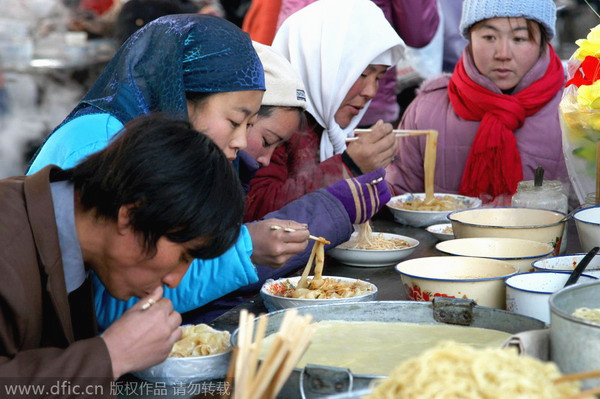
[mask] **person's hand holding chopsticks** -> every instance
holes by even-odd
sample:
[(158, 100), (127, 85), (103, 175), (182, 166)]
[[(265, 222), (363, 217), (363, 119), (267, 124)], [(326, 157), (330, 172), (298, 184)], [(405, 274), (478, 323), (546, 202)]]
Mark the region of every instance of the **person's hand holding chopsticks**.
[[(307, 225), (289, 220), (282, 220), (273, 218), (246, 224), (252, 238), (252, 242), (254, 250), (251, 258), (253, 263), (276, 268), (281, 266), (290, 258), (305, 249), (308, 244), (310, 234)], [(282, 227), (274, 230), (272, 226)]]
[(366, 132), (360, 133), (358, 140), (347, 143), (346, 153), (356, 165), (362, 173), (368, 173), (380, 168), (386, 167), (392, 160), (396, 153), (397, 147), (397, 141), (391, 124), (385, 123), (380, 120)]
[(139, 302), (129, 309), (100, 335), (105, 343), (110, 357), (115, 378), (127, 373), (144, 369), (163, 361), (168, 355), (174, 343), (181, 338), (181, 331), (179, 327), (181, 323), (181, 315), (173, 309), (173, 303), (167, 298), (163, 297), (163, 286), (157, 286), (153, 292), (140, 298)]

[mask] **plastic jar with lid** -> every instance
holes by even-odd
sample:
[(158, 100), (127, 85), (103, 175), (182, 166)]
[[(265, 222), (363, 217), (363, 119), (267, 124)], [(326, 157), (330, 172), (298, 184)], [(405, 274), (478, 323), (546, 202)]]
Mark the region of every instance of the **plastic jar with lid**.
[[(538, 208), (562, 212), (568, 214), (568, 197), (564, 192), (562, 182), (555, 180), (543, 180), (542, 185), (538, 186), (534, 185), (534, 180), (525, 180), (518, 183), (517, 192), (513, 195), (511, 203), (513, 207)], [(559, 251), (560, 255), (566, 253), (567, 239), (567, 226), (565, 226)]]
[(543, 209), (554, 210), (566, 213), (568, 212), (568, 199), (566, 195), (563, 191), (563, 187), (561, 182), (556, 180), (544, 180), (541, 186), (535, 186), (533, 180), (525, 180), (518, 183), (517, 191), (513, 197), (511, 202), (513, 207), (539, 208)]

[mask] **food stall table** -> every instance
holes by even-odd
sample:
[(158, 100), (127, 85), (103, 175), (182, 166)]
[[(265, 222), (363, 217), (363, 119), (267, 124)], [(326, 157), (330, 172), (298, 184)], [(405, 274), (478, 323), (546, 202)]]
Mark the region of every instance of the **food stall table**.
[[(377, 300), (384, 301), (409, 300), (400, 279), (400, 275), (393, 266), (379, 267), (357, 267), (344, 265), (331, 257), (326, 257), (325, 264), (326, 275), (350, 277), (368, 281), (378, 286), (378, 293)], [(223, 397), (228, 388), (223, 381), (198, 382), (194, 393), (183, 390), (179, 391), (173, 387), (157, 387), (147, 382), (148, 390), (142, 394), (143, 382), (132, 376), (119, 381), (123, 383), (130, 383), (132, 388), (137, 390), (139, 394), (119, 395), (120, 398), (160, 399), (169, 398), (215, 398)], [(407, 259), (443, 255), (436, 250), (435, 246), (439, 241), (434, 235), (422, 228), (417, 228), (399, 224), (395, 222), (389, 213), (384, 211), (372, 222), (373, 231), (393, 233), (410, 237), (417, 239), (420, 243), (416, 250)], [(240, 310), (245, 309), (256, 315), (268, 312), (260, 295), (256, 295), (246, 302), (231, 309), (208, 324), (219, 330), (227, 330), (233, 333), (238, 326)], [(580, 252), (578, 237), (574, 222), (570, 221), (567, 223), (568, 235), (568, 244), (567, 253)], [(298, 270), (298, 276), (302, 270)]]

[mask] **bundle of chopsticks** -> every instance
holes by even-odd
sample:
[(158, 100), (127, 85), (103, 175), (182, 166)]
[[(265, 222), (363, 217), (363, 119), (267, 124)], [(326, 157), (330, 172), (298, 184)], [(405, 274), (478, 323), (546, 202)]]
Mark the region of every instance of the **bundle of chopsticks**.
[(264, 314), (258, 318), (258, 324), (255, 329), (255, 315), (243, 309), (240, 314), (237, 345), (234, 349), (227, 377), (230, 388), (233, 384), (233, 399), (251, 399), (274, 398), (281, 389), (306, 349), (315, 330), (315, 325), (311, 323), (312, 315), (299, 316), (297, 309), (290, 309), (285, 312), (278, 331), (274, 335), (270, 345), (259, 364), (259, 355), (267, 327), (268, 319)]

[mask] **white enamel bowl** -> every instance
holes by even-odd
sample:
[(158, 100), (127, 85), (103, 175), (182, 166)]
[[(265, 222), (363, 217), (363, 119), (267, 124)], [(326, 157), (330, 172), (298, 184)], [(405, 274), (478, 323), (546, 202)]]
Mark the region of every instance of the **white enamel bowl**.
[[(423, 200), (425, 197), (425, 193), (407, 193), (392, 197), (386, 205), (392, 213), (395, 221), (399, 223), (415, 227), (424, 227), (439, 223), (443, 223), (447, 222), (447, 215), (454, 210), (440, 211), (426, 211), (402, 209), (400, 206), (403, 202), (419, 199)], [(449, 196), (455, 198), (462, 208), (475, 208), (481, 206), (482, 202), (477, 198), (464, 196), (455, 194), (435, 193), (434, 196), (437, 197)]]
[[(364, 267), (376, 267), (391, 266), (396, 264), (401, 260), (407, 257), (413, 253), (419, 244), (419, 241), (413, 238), (396, 234), (386, 233), (381, 233), (373, 232), (373, 234), (380, 234), (387, 239), (400, 239), (408, 242), (410, 246), (405, 248), (397, 249), (372, 250), (348, 248), (338, 246), (327, 251), (326, 253), (340, 262), (351, 266)], [(357, 233), (352, 233), (351, 240), (356, 238)]]
[(441, 252), (448, 255), (479, 257), (501, 260), (512, 264), (517, 267), (520, 273), (531, 271), (532, 267), (532, 262), (544, 257), (549, 256), (553, 253), (554, 248), (548, 244), (530, 240), (509, 238), (489, 237), (478, 237), (476, 238), (463, 238), (446, 241), (436, 244), (436, 249)]
[[(585, 257), (586, 253), (577, 253), (575, 254), (569, 254), (544, 258), (534, 261), (532, 264), (534, 271), (567, 271), (572, 272), (579, 262)], [(585, 269), (583, 273), (589, 275), (600, 278), (600, 254), (598, 254), (593, 257), (591, 261)]]
[(455, 238), (452, 229), (451, 223), (443, 223), (439, 224), (435, 224), (429, 226), (425, 229), (432, 234), (441, 241), (450, 240)]
[(351, 282), (358, 281), (368, 285), (371, 291), (366, 292), (359, 296), (344, 298), (319, 299), (290, 298), (279, 296), (274, 294), (277, 285), (288, 280), (295, 287), (300, 279), (300, 275), (295, 277), (283, 278), (276, 280), (267, 280), (263, 285), (259, 293), (263, 299), (265, 306), (269, 312), (282, 309), (304, 306), (315, 305), (323, 305), (335, 303), (343, 303), (352, 302), (371, 301), (375, 300), (377, 295), (377, 287), (373, 284), (359, 279), (336, 276), (323, 276), (323, 278), (330, 278), (345, 282)]
[[(506, 310), (528, 316), (533, 317), (546, 323), (550, 323), (550, 314), (549, 299), (552, 294), (559, 291), (563, 288), (571, 273), (563, 271), (545, 272), (534, 272), (518, 274), (509, 278), (505, 281), (506, 287)], [(597, 281), (596, 277), (584, 274), (582, 274), (575, 284), (579, 284)]]
[(549, 244), (555, 249), (555, 254), (558, 254), (566, 222), (566, 215), (560, 212), (542, 209), (511, 207), (500, 207), (496, 208), (483, 208), (459, 210), (449, 214), (448, 218), (452, 224), (454, 234), (456, 238), (489, 237), (517, 238), (537, 241)]
[(573, 218), (575, 222), (580, 242), (581, 250), (588, 253), (593, 247), (600, 245), (600, 206), (591, 206), (593, 207), (584, 208), (579, 210), (574, 213)]
[(420, 301), (431, 301), (436, 296), (441, 296), (473, 299), (478, 305), (504, 309), (505, 305), (505, 292), (504, 279), (517, 273), (517, 268), (509, 263), (493, 259), (452, 256), (435, 256), (407, 260), (398, 264), (395, 269), (400, 273), (402, 282), (405, 290), (410, 299)]

